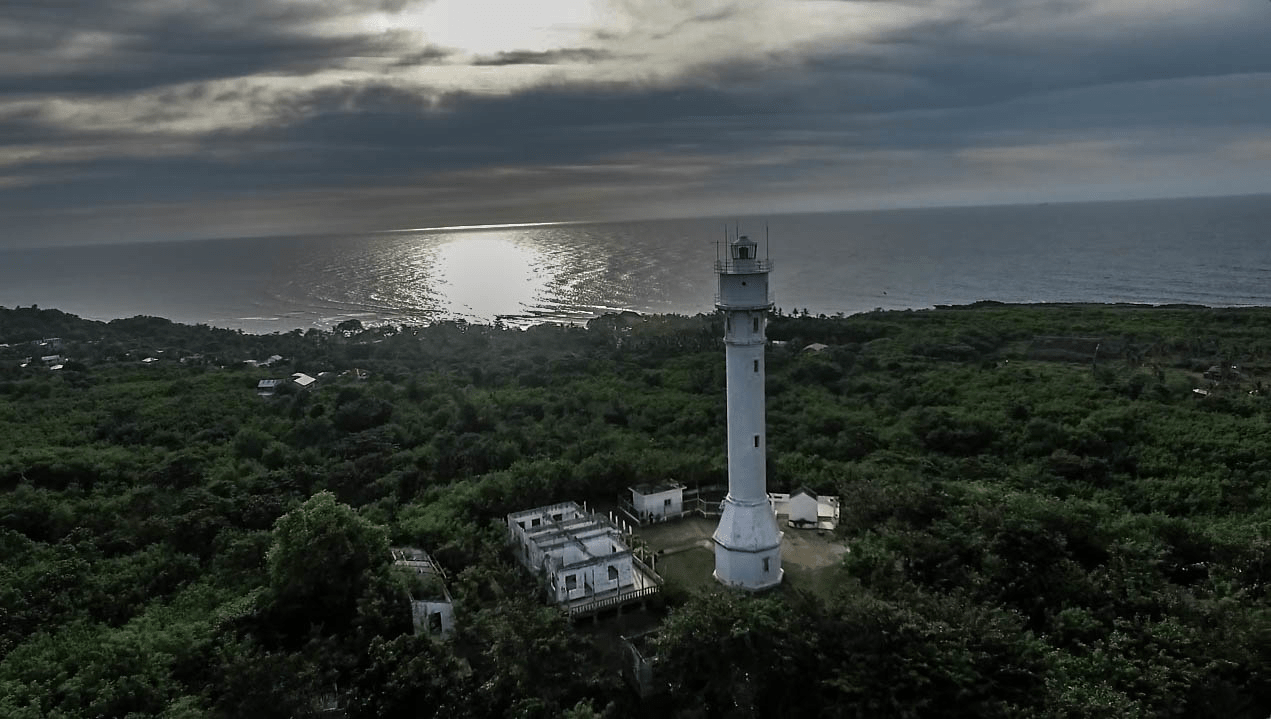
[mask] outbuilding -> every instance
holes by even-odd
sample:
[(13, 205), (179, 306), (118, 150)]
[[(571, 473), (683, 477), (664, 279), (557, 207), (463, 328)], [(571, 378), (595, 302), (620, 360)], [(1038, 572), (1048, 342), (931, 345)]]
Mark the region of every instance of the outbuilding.
[(805, 487), (801, 487), (790, 495), (787, 505), (788, 516), (790, 523), (796, 526), (815, 526), (818, 518), (819, 498), (816, 493)]
[(444, 573), (429, 555), (421, 549), (410, 547), (394, 547), (390, 549), (394, 567), (408, 576), (410, 598), (415, 634), (426, 634), (442, 637), (449, 636), (454, 630), (454, 616), (453, 601), (446, 586)]
[(801, 487), (788, 496), (785, 507), (789, 525), (796, 528), (807, 528), (832, 529), (836, 527), (839, 519), (839, 497), (820, 495), (806, 487)]
[(658, 483), (646, 483), (630, 487), (632, 508), (635, 516), (641, 523), (664, 521), (682, 516), (684, 509), (683, 493), (686, 485), (668, 480)]

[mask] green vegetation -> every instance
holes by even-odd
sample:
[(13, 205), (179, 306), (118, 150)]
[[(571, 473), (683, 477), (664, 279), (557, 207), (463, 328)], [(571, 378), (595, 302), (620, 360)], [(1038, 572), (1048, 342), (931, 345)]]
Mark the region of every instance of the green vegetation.
[[(675, 592), (657, 645), (662, 693), (642, 702), (624, 686), (602, 651), (536, 599), (533, 583), (504, 553), (501, 520), (510, 511), (562, 500), (611, 501), (630, 484), (672, 477), (693, 486), (725, 482), (722, 329), (714, 318), (606, 316), (584, 328), (544, 326), (521, 330), (448, 323), (422, 328), (365, 328), (351, 321), (333, 331), (260, 336), (141, 318), (98, 324), (46, 309), (0, 310), (0, 443), (0, 717), (280, 717), (316, 715), (333, 703), (350, 716), (669, 716), (1266, 717), (1271, 711), (1271, 409), (1262, 387), (1271, 372), (1271, 309), (982, 305), (851, 317), (773, 317), (768, 361), (770, 484), (775, 492), (803, 486), (842, 497), (843, 572), (814, 595), (789, 588), (756, 598), (718, 592)], [(389, 543), (425, 547), (451, 574), (458, 632), (448, 641), (411, 636), (406, 581), (387, 567)], [(314, 388), (258, 397), (259, 379), (325, 373)], [(62, 354), (62, 369), (50, 371), (39, 358)], [(268, 368), (243, 364), (277, 354), (284, 358)]]

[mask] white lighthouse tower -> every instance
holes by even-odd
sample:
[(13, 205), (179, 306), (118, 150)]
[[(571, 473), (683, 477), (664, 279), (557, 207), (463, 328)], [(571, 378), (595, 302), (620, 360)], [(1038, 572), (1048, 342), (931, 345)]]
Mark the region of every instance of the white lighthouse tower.
[(753, 591), (776, 586), (782, 579), (780, 543), (782, 538), (766, 490), (766, 451), (764, 369), (766, 315), (771, 307), (767, 289), (771, 260), (758, 258), (756, 243), (741, 235), (729, 242), (727, 258), (716, 262), (718, 289), (716, 305), (725, 317), (728, 442), (728, 493), (722, 505), (722, 516), (713, 537), (715, 545), (715, 579), (726, 585)]

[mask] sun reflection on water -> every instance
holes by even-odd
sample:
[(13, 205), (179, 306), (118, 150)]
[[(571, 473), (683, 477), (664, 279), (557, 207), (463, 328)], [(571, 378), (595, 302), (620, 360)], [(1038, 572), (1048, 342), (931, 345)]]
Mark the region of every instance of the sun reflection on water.
[(466, 232), (453, 235), (435, 247), (434, 277), (444, 301), (442, 312), (449, 316), (475, 321), (491, 321), (501, 318), (524, 316), (537, 306), (551, 279), (544, 251), (524, 238), (511, 237), (505, 232)]

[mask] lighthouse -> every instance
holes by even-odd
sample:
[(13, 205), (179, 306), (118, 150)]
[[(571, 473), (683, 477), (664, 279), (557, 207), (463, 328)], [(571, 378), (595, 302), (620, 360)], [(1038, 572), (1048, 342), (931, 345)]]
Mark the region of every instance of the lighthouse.
[(718, 291), (716, 306), (724, 316), (726, 361), (728, 489), (718, 527), (713, 536), (715, 555), (715, 578), (724, 585), (755, 591), (775, 586), (782, 581), (780, 542), (782, 536), (766, 491), (765, 368), (765, 323), (771, 304), (768, 293), (768, 278), (772, 261), (758, 258), (758, 245), (744, 236), (737, 236), (727, 243), (727, 257), (717, 260)]

